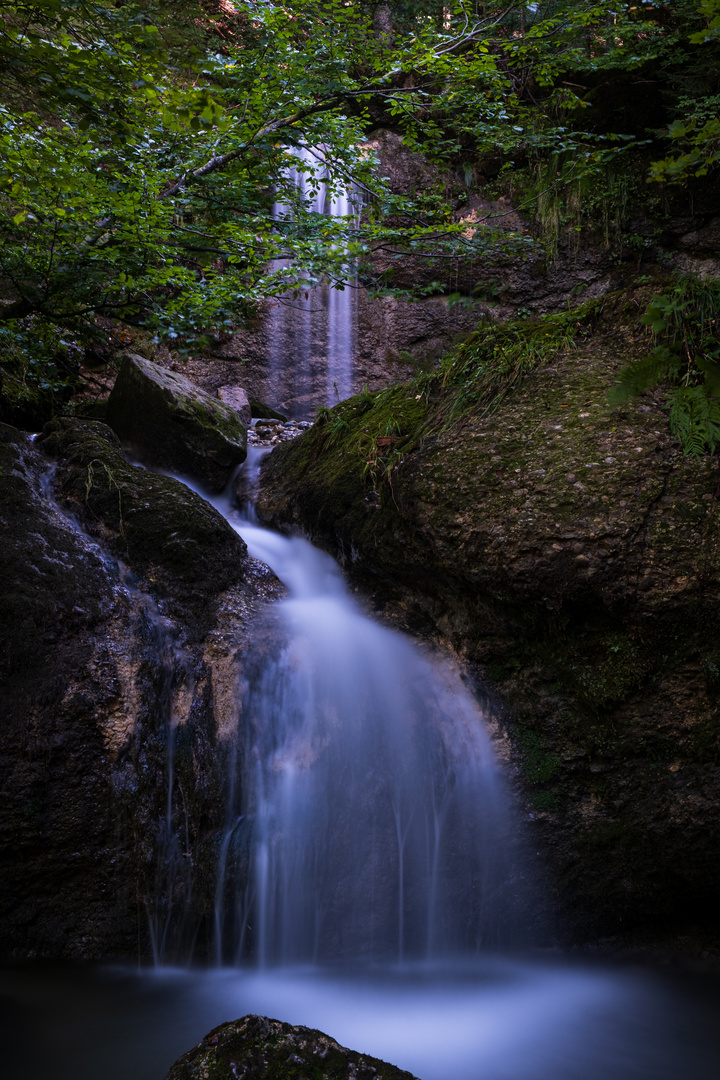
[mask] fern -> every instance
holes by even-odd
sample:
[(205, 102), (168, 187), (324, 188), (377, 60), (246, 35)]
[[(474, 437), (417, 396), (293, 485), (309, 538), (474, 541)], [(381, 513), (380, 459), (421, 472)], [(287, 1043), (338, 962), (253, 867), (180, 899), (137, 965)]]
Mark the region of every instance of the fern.
[(653, 296), (641, 320), (650, 329), (656, 343), (652, 353), (621, 371), (618, 383), (609, 393), (610, 404), (619, 404), (663, 382), (670, 383), (667, 405), (669, 409), (671, 431), (681, 444), (685, 453), (696, 457), (707, 451), (712, 454), (720, 443), (720, 281), (685, 276), (678, 279), (669, 293)]
[(668, 399), (670, 427), (673, 434), (683, 446), (686, 455), (700, 457), (707, 449), (712, 455), (720, 441), (720, 403), (709, 396), (704, 385), (678, 387), (671, 392)]
[(658, 345), (649, 356), (624, 368), (619, 374), (619, 383), (609, 391), (609, 400), (612, 405), (625, 403), (632, 397), (640, 394), (646, 390), (653, 387), (666, 378), (677, 374), (682, 368), (683, 362), (679, 352), (665, 345)]

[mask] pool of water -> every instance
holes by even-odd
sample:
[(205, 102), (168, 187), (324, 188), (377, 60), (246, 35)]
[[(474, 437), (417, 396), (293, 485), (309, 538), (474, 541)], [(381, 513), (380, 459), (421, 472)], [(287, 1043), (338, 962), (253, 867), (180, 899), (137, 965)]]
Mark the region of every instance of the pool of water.
[(118, 967), (69, 967), (22, 966), (0, 970), (0, 1026), (2, 1075), (8, 1080), (159, 1080), (175, 1059), (216, 1025), (252, 1012), (321, 1029), (346, 1046), (388, 1060), (425, 1080), (716, 1080), (720, 1074), (720, 980), (638, 968), (496, 957), (468, 965), (273, 969), (266, 972), (232, 969), (210, 971), (162, 969), (141, 971)]

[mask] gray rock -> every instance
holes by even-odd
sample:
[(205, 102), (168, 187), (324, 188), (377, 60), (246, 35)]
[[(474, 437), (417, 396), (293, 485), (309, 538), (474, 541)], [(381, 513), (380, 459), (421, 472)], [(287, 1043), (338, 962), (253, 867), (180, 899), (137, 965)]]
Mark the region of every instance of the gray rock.
[(410, 1073), (375, 1058), (346, 1049), (320, 1031), (301, 1026), (295, 1026), (257, 1015), (248, 1015), (238, 1020), (221, 1025), (209, 1033), (200, 1044), (182, 1056), (169, 1071), (165, 1080), (198, 1080), (212, 1076), (213, 1080), (233, 1080), (239, 1076), (247, 1080), (308, 1080), (309, 1076), (328, 1080), (415, 1080)]
[(217, 396), (220, 401), (233, 409), (238, 415), (246, 429), (251, 425), (252, 416), (250, 402), (246, 391), (241, 387), (233, 385), (220, 386), (217, 391)]
[(137, 354), (125, 353), (117, 380), (108, 401), (107, 421), (127, 448), (149, 466), (180, 473), (193, 478), (212, 491), (222, 491), (233, 470), (246, 457), (246, 430), (235, 410), (201, 390), (183, 376), (167, 370)]

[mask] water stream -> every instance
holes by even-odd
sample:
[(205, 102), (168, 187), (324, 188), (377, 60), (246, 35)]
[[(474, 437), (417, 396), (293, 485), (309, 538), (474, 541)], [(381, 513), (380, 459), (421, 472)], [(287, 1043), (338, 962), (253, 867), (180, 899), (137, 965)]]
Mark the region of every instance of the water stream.
[(237, 746), (230, 755), (228, 818), (221, 848), (216, 922), (219, 957), (228, 960), (255, 959), (259, 965), (364, 957), (398, 960), (469, 954), (510, 939), (517, 930), (512, 915), (514, 877), (507, 858), (508, 809), (479, 707), (450, 666), (425, 656), (407, 639), (367, 618), (351, 597), (334, 561), (300, 537), (283, 537), (247, 520), (238, 522), (228, 506), (225, 512), (247, 543), (250, 554), (271, 566), (290, 594), (272, 611), (274, 647), (247, 663), (247, 685)]
[[(303, 292), (290, 292), (273, 303), (269, 309), (269, 378), (276, 400), (285, 412), (299, 419), (311, 417), (317, 404), (332, 406), (352, 394), (357, 331), (357, 296), (353, 287), (354, 273), (348, 268), (347, 287), (339, 288), (320, 282)], [(299, 164), (289, 167), (288, 176), (309, 213), (339, 218), (350, 218), (357, 212), (358, 200), (352, 190), (334, 189), (325, 182), (322, 150), (301, 146), (292, 150)], [(273, 216), (279, 221), (292, 215), (292, 207), (280, 201), (274, 205)]]
[[(16, 1080), (161, 1080), (174, 1059), (222, 1022), (253, 1011), (326, 1031), (345, 1045), (383, 1058), (427, 1080), (713, 1080), (720, 1074), (720, 982), (714, 977), (568, 961), (518, 951), (530, 895), (512, 849), (512, 819), (479, 707), (454, 670), (365, 616), (348, 591), (333, 561), (303, 540), (274, 535), (221, 499), (214, 502), (245, 538), (252, 555), (267, 562), (287, 585), (288, 596), (271, 610), (255, 656), (248, 657), (242, 720), (229, 760), (226, 827), (220, 840), (216, 900), (216, 967), (208, 969), (23, 966), (0, 968), (0, 1040), (3, 1076)], [(169, 741), (166, 816), (168, 874), (176, 861), (175, 840), (182, 831)], [(161, 902), (153, 918), (159, 955), (167, 925)], [(170, 639), (159, 643), (162, 656), (173, 652)], [(163, 685), (169, 702), (172, 681), (168, 669)], [(261, 455), (254, 450), (247, 467), (256, 469)], [(159, 867), (158, 889), (167, 888)]]

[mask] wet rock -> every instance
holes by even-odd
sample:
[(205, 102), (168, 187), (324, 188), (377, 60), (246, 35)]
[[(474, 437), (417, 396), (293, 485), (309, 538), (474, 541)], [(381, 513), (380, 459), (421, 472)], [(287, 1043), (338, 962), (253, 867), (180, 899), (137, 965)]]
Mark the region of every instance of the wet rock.
[(194, 478), (211, 491), (218, 492), (224, 488), (234, 468), (246, 458), (246, 430), (235, 410), (202, 391), (182, 375), (168, 370), (137, 354), (126, 353), (107, 405), (107, 421), (131, 453), (150, 466), (175, 472)]
[(116, 841), (119, 821), (110, 801), (111, 779), (106, 732), (110, 727), (117, 682), (103, 662), (111, 636), (120, 655), (130, 651), (129, 610), (116, 596), (117, 580), (100, 551), (73, 528), (43, 491), (47, 463), (22, 433), (0, 426), (0, 563), (3, 585), (0, 595), (0, 861), (0, 955), (131, 955), (138, 936), (129, 849)]
[(130, 464), (122, 452), (117, 436), (103, 423), (62, 417), (50, 423), (38, 443), (45, 453), (59, 460), (55, 483), (60, 496), (93, 536), (137, 573), (151, 578), (155, 593), (168, 597), (190, 636), (202, 636), (214, 619), (213, 596), (242, 580), (246, 546), (240, 537), (211, 505), (179, 481)]
[(220, 401), (233, 409), (238, 415), (242, 423), (246, 429), (250, 426), (252, 420), (251, 405), (246, 392), (243, 388), (235, 385), (228, 385), (217, 388), (217, 396)]
[(275, 420), (281, 422), (285, 422), (288, 418), (283, 414), (277, 411), (267, 404), (259, 401), (250, 401), (252, 416), (255, 419), (264, 419)]
[(186, 961), (210, 943), (215, 898), (218, 838), (225, 820), (226, 738), (238, 722), (238, 692), (253, 616), (279, 586), (271, 573), (246, 558), (244, 544), (210, 505), (178, 482), (128, 464), (112, 431), (98, 421), (56, 420), (35, 443), (16, 430), (0, 426), (0, 785), (0, 956), (145, 960)]
[[(300, 530), (337, 556), (390, 620), (450, 645), (472, 663), (502, 702), (538, 850), (548, 851), (566, 925), (577, 937), (713, 909), (720, 898), (720, 736), (716, 672), (720, 667), (720, 549), (717, 544), (720, 465), (715, 457), (686, 458), (671, 437), (661, 392), (612, 409), (607, 396), (620, 366), (647, 348), (643, 328), (629, 321), (628, 311), (643, 312), (647, 297), (609, 299), (601, 324), (576, 349), (547, 356), (547, 366), (529, 374), (495, 412), (457, 411), (442, 390), (418, 395), (414, 387), (400, 388), (370, 404), (363, 397), (346, 404), (294, 441), (276, 448), (263, 464), (258, 511), (267, 523)], [(390, 425), (404, 437), (391, 448), (380, 445)]]
[(375, 1058), (346, 1049), (322, 1032), (302, 1026), (295, 1026), (257, 1015), (248, 1015), (239, 1020), (224, 1024), (212, 1030), (195, 1048), (184, 1055), (174, 1064), (164, 1080), (201, 1080), (208, 1077), (218, 1080), (307, 1080), (311, 1077), (321, 1080), (414, 1080), (411, 1074)]

